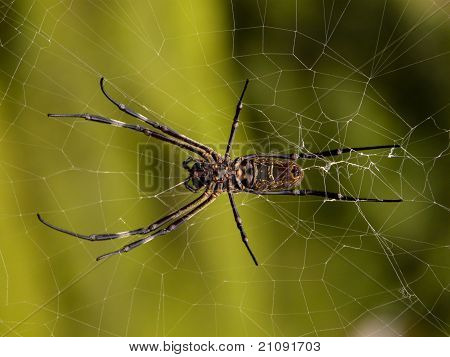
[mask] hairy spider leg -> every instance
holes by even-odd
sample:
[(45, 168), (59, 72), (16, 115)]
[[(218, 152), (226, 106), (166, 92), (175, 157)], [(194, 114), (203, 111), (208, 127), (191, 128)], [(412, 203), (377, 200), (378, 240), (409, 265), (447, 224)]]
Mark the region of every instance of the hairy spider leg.
[(228, 159), (230, 156), (230, 152), (233, 140), (234, 140), (235, 132), (238, 126), (239, 119), (239, 115), (243, 107), (242, 102), (243, 98), (249, 82), (248, 78), (246, 81), (242, 92), (236, 107), (235, 115), (233, 121), (232, 127), (231, 129), (229, 138), (225, 154), (225, 158)]
[(97, 122), (125, 128), (140, 132), (146, 135), (177, 146), (195, 153), (199, 155), (209, 162), (209, 158), (204, 151), (186, 143), (180, 142), (179, 141), (149, 129), (143, 127), (139, 125), (130, 124), (126, 123), (113, 119), (107, 118), (102, 116), (85, 113), (86, 114), (48, 114), (49, 117), (76, 117), (85, 119), (85, 120)]
[(239, 214), (236, 206), (235, 203), (232, 192), (228, 191), (228, 195), (229, 199), (233, 212), (234, 217), (237, 227), (239, 230), (241, 235), (242, 241), (246, 247), (248, 251), (256, 266), (258, 266), (258, 263), (256, 258), (249, 245), (248, 238), (243, 227), (242, 220)]
[(140, 113), (136, 112), (132, 110), (124, 104), (119, 102), (111, 97), (107, 92), (104, 87), (104, 76), (100, 80), (100, 87), (102, 92), (109, 101), (115, 105), (116, 105), (119, 110), (128, 114), (146, 123), (168, 135), (191, 145), (197, 148), (202, 150), (206, 153), (210, 155), (217, 161), (221, 156), (212, 149), (207, 146), (200, 143), (164, 125), (162, 125), (157, 122), (151, 120)]
[(87, 240), (92, 241), (98, 241), (109, 240), (131, 236), (136, 235), (144, 235), (152, 232), (159, 228), (163, 225), (170, 221), (179, 217), (195, 207), (199, 204), (203, 202), (210, 195), (206, 192), (205, 192), (193, 201), (184, 206), (177, 210), (167, 215), (156, 221), (149, 226), (127, 231), (116, 233), (92, 234), (87, 235), (74, 232), (61, 228), (50, 223), (46, 221), (42, 218), (40, 214), (37, 214), (38, 219), (44, 224), (49, 227), (55, 230), (78, 238)]
[(283, 195), (306, 196), (318, 196), (333, 200), (342, 201), (365, 202), (402, 202), (402, 199), (386, 199), (366, 198), (347, 196), (343, 195), (339, 193), (327, 192), (305, 189), (294, 190), (274, 191), (257, 191), (249, 189), (245, 189), (244, 191), (254, 194), (261, 195)]
[(219, 193), (209, 191), (208, 192), (208, 198), (193, 209), (175, 221), (167, 227), (156, 232), (143, 238), (130, 243), (124, 246), (120, 249), (102, 255), (97, 257), (97, 261), (103, 260), (103, 259), (111, 257), (111, 256), (129, 252), (129, 251), (149, 242), (159, 236), (165, 235), (178, 228), (182, 224), (186, 222), (195, 215), (205, 208), (216, 199)]

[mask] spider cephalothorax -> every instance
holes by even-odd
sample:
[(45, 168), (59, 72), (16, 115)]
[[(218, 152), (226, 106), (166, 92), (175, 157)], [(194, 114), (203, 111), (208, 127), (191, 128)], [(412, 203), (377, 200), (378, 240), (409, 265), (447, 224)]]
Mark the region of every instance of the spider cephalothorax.
[(222, 181), (224, 177), (224, 173), (227, 172), (222, 161), (216, 162), (217, 161), (210, 162), (200, 159), (194, 159), (190, 157), (183, 162), (183, 167), (189, 172), (189, 176), (187, 178), (184, 182), (186, 188), (193, 192), (197, 192), (198, 191), (206, 186), (208, 186), (213, 182), (217, 182)]
[(93, 114), (47, 114), (51, 117), (78, 117), (88, 120), (130, 129), (151, 137), (170, 143), (196, 154), (198, 158), (190, 157), (183, 162), (183, 166), (190, 174), (184, 182), (186, 188), (193, 192), (204, 190), (202, 194), (193, 201), (146, 227), (118, 233), (109, 233), (85, 235), (65, 230), (47, 222), (38, 214), (39, 220), (49, 227), (61, 232), (83, 239), (94, 241), (108, 240), (130, 236), (139, 235), (143, 237), (124, 246), (118, 250), (99, 256), (96, 260), (101, 260), (110, 256), (127, 252), (158, 237), (169, 233), (194, 216), (217, 198), (223, 191), (227, 192), (237, 226), (244, 244), (256, 265), (259, 265), (251, 249), (232, 195), (241, 192), (245, 192), (261, 195), (283, 195), (304, 196), (311, 195), (323, 197), (331, 200), (352, 201), (387, 202), (400, 202), (400, 199), (390, 199), (364, 198), (347, 196), (337, 193), (311, 190), (299, 188), (304, 176), (304, 170), (295, 162), (300, 159), (318, 159), (353, 152), (386, 148), (395, 148), (399, 145), (387, 145), (370, 147), (342, 148), (315, 153), (276, 154), (254, 154), (231, 159), (230, 152), (238, 122), (239, 115), (242, 108), (242, 100), (249, 82), (246, 81), (237, 105), (225, 154), (223, 157), (218, 153), (209, 147), (185, 136), (132, 110), (125, 105), (114, 100), (104, 89), (104, 79), (100, 78), (100, 86), (103, 94), (122, 111), (158, 130), (158, 132), (139, 125), (131, 124)]

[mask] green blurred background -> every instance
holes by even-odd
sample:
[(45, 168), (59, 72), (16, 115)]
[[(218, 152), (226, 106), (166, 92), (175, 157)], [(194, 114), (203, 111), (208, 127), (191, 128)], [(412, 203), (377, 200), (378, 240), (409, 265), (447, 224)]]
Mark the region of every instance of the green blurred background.
[[(346, 336), (386, 335), (391, 336), (450, 335), (449, 272), (449, 156), (450, 30), (448, 1), (417, 0), (335, 1), (41, 1), (37, 2), (0, 0), (0, 333), (9, 336), (177, 336), (181, 335)], [(265, 151), (298, 152), (306, 148), (312, 152), (346, 146), (400, 144), (402, 148), (304, 163), (308, 177), (304, 186), (355, 195), (405, 199), (401, 204), (323, 202), (318, 198), (236, 196), (237, 204), (260, 267), (254, 267), (239, 238), (226, 195), (178, 230), (125, 255), (97, 263), (94, 257), (122, 246), (124, 241), (89, 243), (52, 231), (36, 220), (37, 211), (54, 224), (82, 233), (116, 232), (144, 226), (196, 197), (177, 185), (186, 175), (179, 166), (189, 154), (123, 129), (73, 119), (55, 120), (45, 114), (91, 112), (134, 123), (103, 97), (97, 81), (104, 75), (111, 95), (180, 132), (223, 151), (228, 138), (232, 116), (245, 79), (250, 79), (233, 156)]]

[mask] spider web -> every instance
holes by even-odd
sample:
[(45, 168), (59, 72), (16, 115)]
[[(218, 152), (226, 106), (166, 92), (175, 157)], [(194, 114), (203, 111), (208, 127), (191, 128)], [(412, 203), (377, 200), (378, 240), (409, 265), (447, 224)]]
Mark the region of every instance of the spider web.
[[(0, 294), (1, 333), (8, 336), (237, 335), (291, 336), (420, 335), (446, 336), (450, 335), (449, 286), (449, 196), (447, 191), (449, 159), (449, 2), (436, 0), (318, 1), (137, 1), (32, 1), (0, 1), (0, 111), (1, 115)], [(105, 75), (107, 89), (114, 98), (192, 138), (224, 152), (236, 103), (246, 78), (250, 79), (233, 150), (233, 157), (258, 152), (317, 152), (336, 148), (396, 144), (400, 147), (299, 162), (307, 174), (302, 187), (362, 197), (403, 198), (403, 203), (333, 202), (314, 197), (235, 195), (235, 199), (253, 249), (261, 264), (256, 268), (241, 243), (226, 194), (174, 232), (122, 256), (97, 263), (94, 257), (122, 246), (133, 238), (91, 244), (53, 231), (37, 222), (37, 211), (53, 224), (81, 233), (119, 232), (145, 226), (196, 198), (180, 184), (187, 174), (180, 166), (189, 153), (124, 129), (73, 119), (47, 118), (46, 113), (94, 113), (132, 123), (137, 121), (119, 111), (102, 96), (97, 80)]]

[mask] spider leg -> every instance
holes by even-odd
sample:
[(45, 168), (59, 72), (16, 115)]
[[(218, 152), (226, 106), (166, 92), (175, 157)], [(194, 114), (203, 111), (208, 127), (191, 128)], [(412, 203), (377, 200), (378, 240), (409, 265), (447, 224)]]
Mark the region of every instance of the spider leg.
[(38, 219), (45, 225), (53, 229), (58, 231), (78, 238), (87, 240), (92, 241), (97, 241), (110, 240), (135, 235), (142, 235), (150, 233), (163, 225), (173, 219), (177, 218), (193, 208), (205, 200), (209, 195), (207, 192), (205, 192), (193, 201), (168, 215), (165, 216), (148, 226), (128, 231), (116, 233), (93, 234), (87, 235), (76, 233), (56, 226), (46, 221), (42, 218), (40, 214), (37, 214)]
[(304, 153), (300, 153), (297, 158), (306, 159), (321, 157), (335, 156), (351, 152), (354, 152), (363, 151), (380, 149), (391, 148), (398, 148), (401, 146), (396, 144), (391, 144), (393, 145), (387, 145), (373, 146), (365, 147), (345, 148), (341, 148), (332, 150), (324, 151), (317, 153), (308, 154)]
[(169, 233), (177, 228), (205, 208), (217, 198), (218, 194), (208, 192), (208, 198), (189, 212), (184, 215), (180, 218), (175, 221), (167, 227), (156, 232), (143, 238), (130, 243), (115, 251), (110, 252), (97, 257), (97, 261), (99, 261), (114, 255), (125, 253), (129, 252), (129, 251), (149, 242), (159, 236), (165, 235)]
[(336, 149), (332, 150), (315, 153), (307, 154), (309, 153), (291, 154), (270, 154), (272, 153), (264, 154), (254, 154), (243, 156), (242, 155), (241, 159), (266, 158), (283, 159), (295, 160), (302, 159), (309, 159), (341, 155), (346, 153), (371, 150), (387, 148), (398, 148), (401, 146), (396, 144), (386, 145), (367, 147), (345, 148)]
[(327, 199), (341, 201), (367, 202), (402, 202), (402, 199), (386, 199), (366, 198), (347, 196), (338, 193), (318, 191), (314, 190), (304, 189), (295, 190), (273, 191), (258, 191), (247, 189), (245, 191), (253, 194), (262, 195), (283, 195), (306, 196), (310, 196), (310, 195), (323, 197)]
[(233, 194), (229, 191), (228, 190), (228, 195), (233, 212), (237, 227), (239, 230), (241, 235), (242, 241), (246, 247), (248, 251), (256, 266), (258, 266), (258, 263), (256, 258), (249, 245), (247, 236), (243, 227), (242, 223), (242, 219), (241, 219), (234, 201)]
[(193, 201), (187, 204), (176, 211), (160, 219), (149, 226), (150, 231), (153, 231), (159, 228), (166, 223), (181, 216), (205, 201), (210, 195), (209, 191), (204, 191), (203, 194), (198, 197)]
[(143, 127), (139, 125), (130, 124), (126, 123), (113, 119), (107, 118), (102, 116), (85, 113), (83, 114), (48, 114), (49, 117), (73, 117), (82, 118), (86, 120), (91, 121), (112, 125), (117, 127), (121, 127), (129, 129), (140, 132), (146, 135), (175, 145), (188, 150), (197, 154), (201, 156), (207, 160), (209, 160), (208, 155), (204, 151), (186, 143), (180, 142), (179, 141), (149, 129)]
[(242, 102), (243, 98), (249, 82), (248, 78), (245, 83), (244, 87), (239, 100), (237, 104), (232, 126), (226, 150), (225, 157), (228, 158), (230, 157), (230, 152), (236, 129), (238, 127), (239, 115), (243, 107)]
[(46, 221), (42, 218), (40, 214), (36, 214), (39, 221), (48, 227), (60, 232), (82, 239), (93, 241), (111, 240), (112, 239), (120, 238), (132, 235), (145, 234), (149, 232), (148, 228), (141, 228), (133, 230), (116, 233), (112, 233), (96, 234), (87, 235), (81, 234), (67, 230), (63, 228), (58, 227)]
[(119, 110), (128, 114), (167, 134), (175, 138), (204, 151), (206, 153), (212, 156), (217, 160), (219, 156), (215, 151), (207, 146), (200, 143), (184, 135), (179, 133), (172, 129), (166, 126), (162, 125), (157, 122), (153, 121), (141, 114), (132, 110), (124, 104), (119, 102), (111, 97), (107, 92), (104, 87), (104, 80), (103, 76), (100, 80), (100, 87), (102, 92), (109, 101), (115, 105), (116, 105)]

